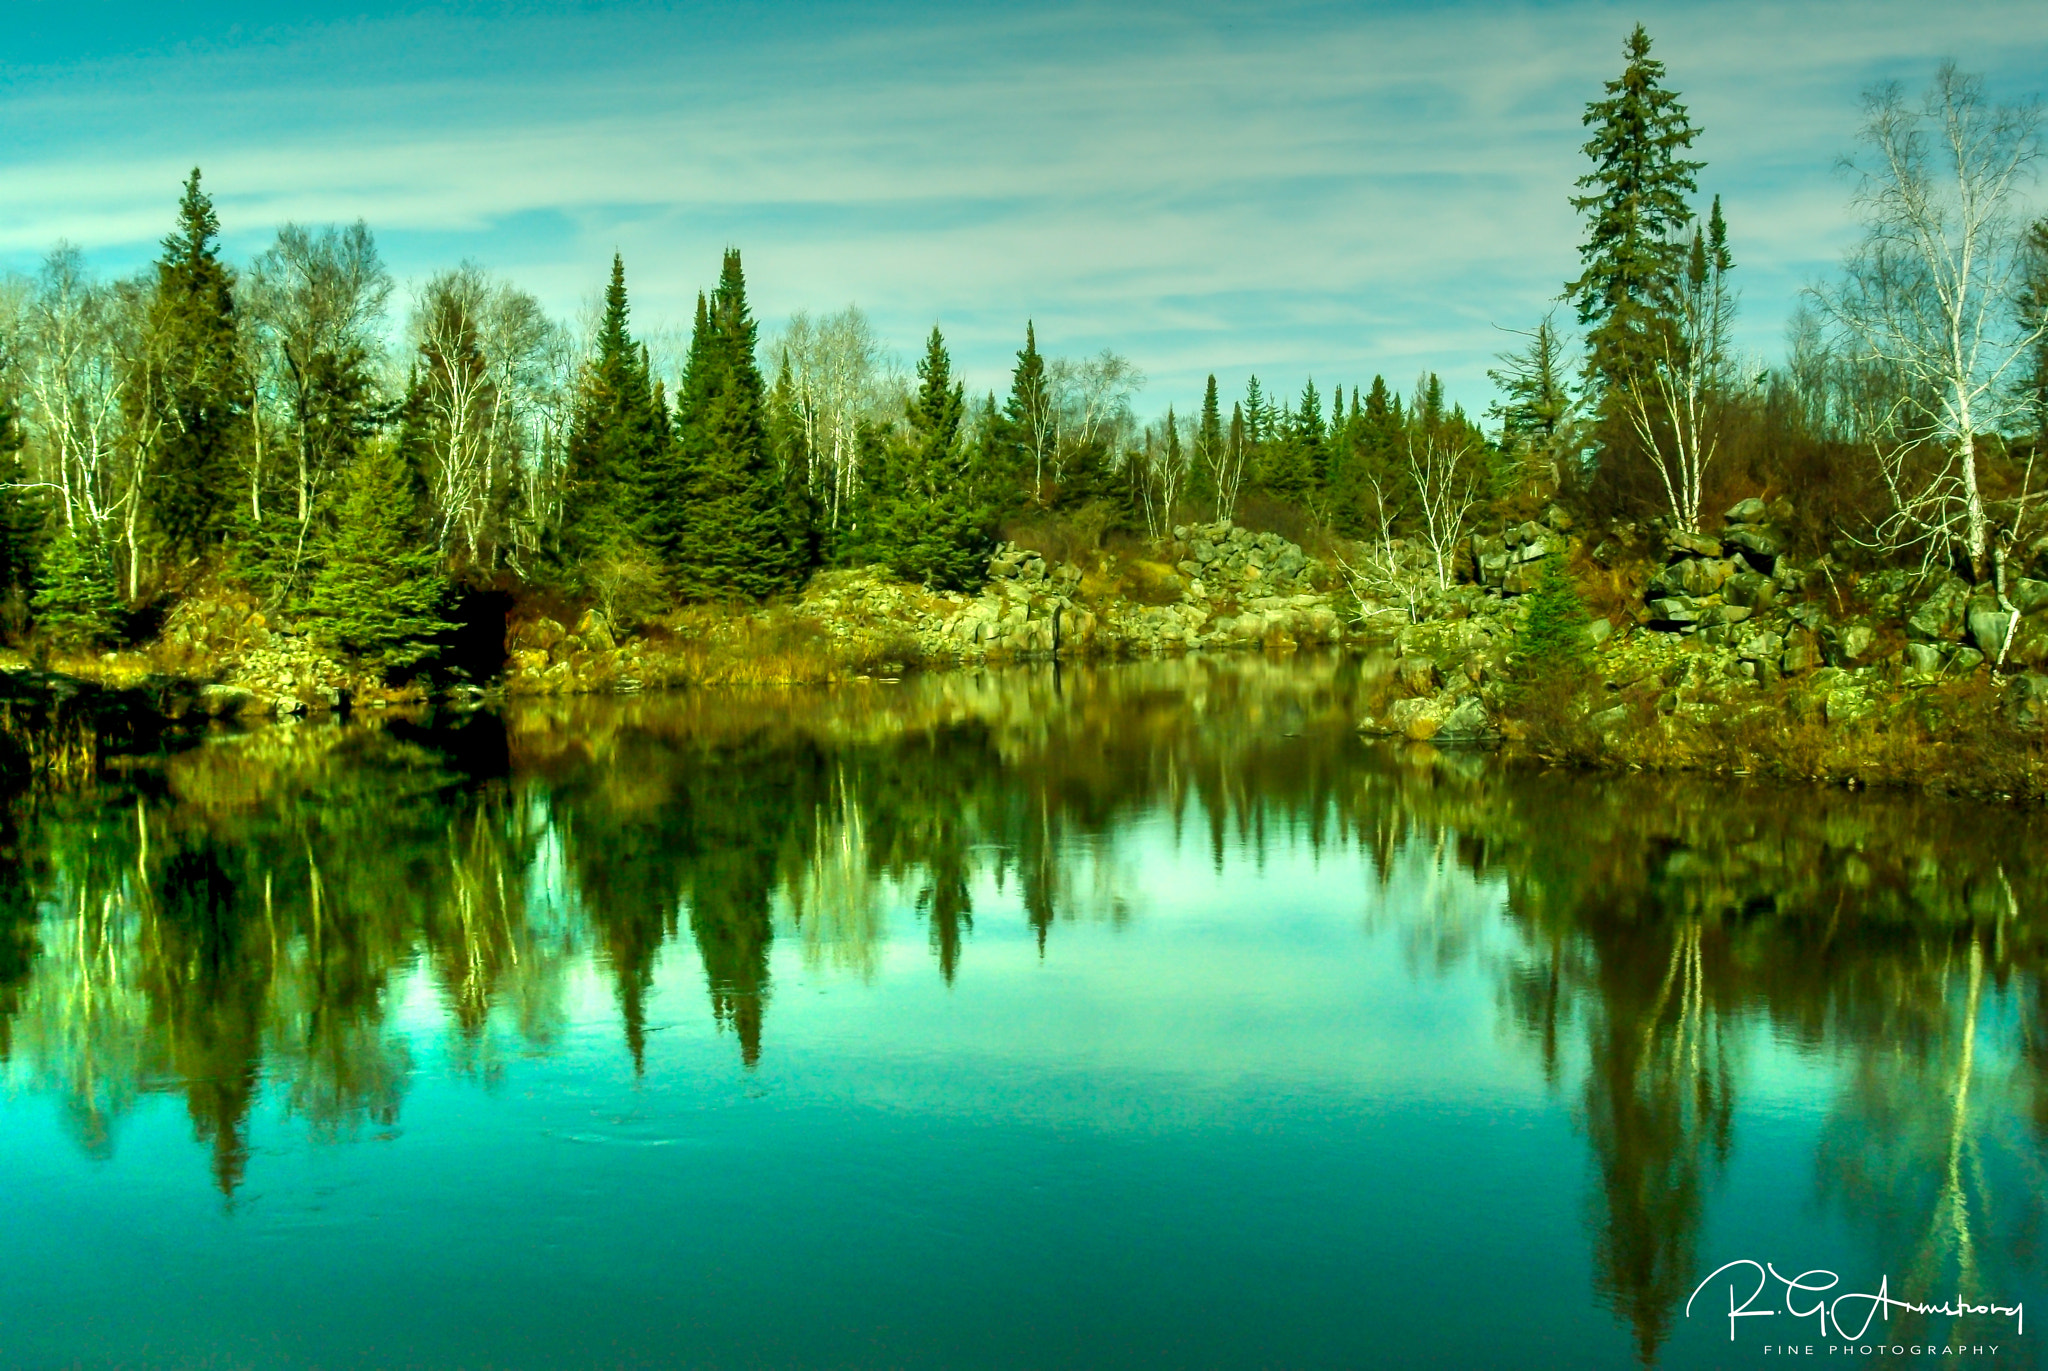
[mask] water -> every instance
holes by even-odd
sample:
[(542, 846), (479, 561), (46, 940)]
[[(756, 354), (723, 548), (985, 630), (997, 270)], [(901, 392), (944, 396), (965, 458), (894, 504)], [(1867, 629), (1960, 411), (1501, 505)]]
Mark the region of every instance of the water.
[(1, 1366), (102, 1368), (1764, 1366), (1787, 1344), (1870, 1363), (2033, 1365), (2046, 1323), (1894, 1312), (1858, 1343), (1785, 1313), (1730, 1320), (1728, 1274), (1684, 1305), (1715, 1267), (1744, 1258), (1907, 1299), (2040, 1300), (2047, 1127), (2040, 819), (1967, 804), (1749, 784), (1511, 772), (1490, 759), (1358, 740), (1349, 725), (1375, 680), (1354, 661), (1245, 658), (539, 706), (463, 719), (301, 725), (220, 737), (86, 792), (15, 801), (0, 865)]

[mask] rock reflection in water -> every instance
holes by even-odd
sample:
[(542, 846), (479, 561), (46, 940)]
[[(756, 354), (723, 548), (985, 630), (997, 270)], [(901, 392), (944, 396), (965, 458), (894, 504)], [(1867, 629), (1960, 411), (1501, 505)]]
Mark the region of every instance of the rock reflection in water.
[(1842, 1063), (1813, 1158), (1814, 1193), (1905, 1263), (1893, 1276), (1917, 1290), (2007, 1294), (2038, 1276), (2048, 1098), (2043, 1081), (2042, 867), (2026, 816), (1943, 802), (1740, 784), (1508, 772), (1489, 758), (1362, 743), (1350, 732), (1371, 668), (1354, 660), (1246, 658), (944, 676), (815, 692), (711, 692), (627, 701), (563, 701), (451, 721), (285, 727), (221, 739), (91, 791), (16, 798), (0, 864), (0, 1048), (15, 1086), (58, 1097), (79, 1147), (106, 1156), (139, 1096), (179, 1095), (226, 1195), (245, 1181), (252, 1104), (270, 1090), (316, 1139), (343, 1139), (398, 1123), (413, 1067), (394, 1001), (416, 977), (432, 980), (459, 1068), (491, 1082), (517, 1054), (551, 1049), (570, 1023), (576, 971), (595, 963), (610, 982), (624, 1052), (644, 1063), (657, 960), (686, 948), (700, 964), (710, 1012), (749, 1069), (776, 1048), (772, 945), (792, 939), (807, 964), (873, 977), (896, 909), (926, 925), (932, 976), (973, 977), (978, 898), (1002, 890), (1043, 952), (1065, 921), (1142, 918), (1150, 881), (1137, 831), (1162, 828), (1218, 871), (1287, 842), (1362, 853), (1381, 884), (1362, 934), (1406, 936), (1420, 975), (1490, 957), (1503, 1020), (1534, 1070), (1571, 1101), (1590, 1159), (1590, 1239), (1597, 1296), (1632, 1329), (1641, 1360), (1656, 1361), (1702, 1268), (1736, 1254), (1701, 1252), (1704, 1219), (1738, 1137), (1738, 1107), (1759, 1042)]

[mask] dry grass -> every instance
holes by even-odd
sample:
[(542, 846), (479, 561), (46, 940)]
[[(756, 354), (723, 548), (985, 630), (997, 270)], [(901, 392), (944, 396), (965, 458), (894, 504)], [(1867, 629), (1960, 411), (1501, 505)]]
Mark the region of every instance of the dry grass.
[(1819, 702), (1797, 681), (1785, 682), (1691, 716), (1660, 713), (1655, 686), (1632, 688), (1618, 702), (1627, 712), (1626, 723), (1599, 736), (1590, 725), (1586, 708), (1535, 710), (1517, 721), (1523, 749), (1549, 761), (1603, 768), (1748, 774), (1867, 787), (1922, 788), (1980, 797), (2034, 801), (2048, 799), (2048, 739), (2039, 727), (2021, 723), (2000, 686), (1980, 676), (1955, 685), (1916, 689), (1895, 688), (1878, 695), (1868, 716), (1828, 723)]
[(925, 658), (913, 635), (899, 627), (873, 625), (833, 631), (826, 622), (787, 605), (737, 611), (710, 606), (690, 606), (666, 617), (646, 641), (655, 679), (643, 683), (651, 685), (814, 685), (869, 676), (894, 676), (921, 666)]

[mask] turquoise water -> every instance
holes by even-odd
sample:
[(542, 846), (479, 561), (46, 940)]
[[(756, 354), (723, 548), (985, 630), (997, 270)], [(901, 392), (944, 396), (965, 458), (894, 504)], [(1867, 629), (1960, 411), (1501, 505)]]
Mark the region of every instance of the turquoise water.
[(1785, 1313), (1730, 1321), (1727, 1275), (1684, 1306), (1716, 1266), (1743, 1259), (1839, 1273), (1842, 1290), (2019, 1304), (2042, 1290), (2044, 870), (2035, 816), (1926, 799), (1511, 771), (1486, 758), (1360, 741), (1349, 727), (1374, 680), (1355, 661), (1242, 659), (861, 682), (835, 691), (677, 696), (227, 734), (78, 791), (17, 799), (0, 887), (0, 1046), (3, 1050), (0, 1365), (26, 1367), (1765, 1367), (1787, 1343), (1872, 1364), (2039, 1365), (2014, 1316), (1894, 1314), (1859, 1342)]

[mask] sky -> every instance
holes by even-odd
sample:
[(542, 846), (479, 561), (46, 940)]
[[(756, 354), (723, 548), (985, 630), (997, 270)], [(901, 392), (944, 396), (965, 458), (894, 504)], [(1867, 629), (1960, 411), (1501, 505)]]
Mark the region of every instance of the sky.
[(673, 338), (730, 244), (743, 250), (751, 302), (768, 336), (794, 311), (859, 305), (907, 366), (937, 322), (974, 389), (1004, 389), (1027, 318), (1050, 355), (1125, 354), (1149, 377), (1140, 408), (1192, 407), (1208, 372), (1231, 394), (1254, 372), (1281, 394), (1436, 371), (1468, 411), (1490, 402), (1487, 367), (1555, 304), (1583, 235), (1567, 200), (1584, 168), (1582, 110), (1620, 69), (1622, 40), (1641, 21), (1701, 132), (1701, 196), (1722, 195), (1736, 259), (1742, 346), (1773, 362), (1801, 287), (1828, 274), (1856, 233), (1839, 157), (1852, 149), (1860, 94), (1878, 80), (1922, 88), (1944, 57), (1985, 76), (1996, 99), (2032, 98), (2048, 73), (2048, 9), (2037, 0), (1603, 4), (1599, 3), (981, 5), (350, 2), (218, 0), (205, 6), (11, 0), (0, 61), (0, 270), (27, 272), (62, 238), (109, 275), (138, 270), (170, 227), (180, 180), (196, 163), (217, 203), (230, 256), (254, 256), (284, 223), (368, 222), (402, 287), (468, 259), (532, 292), (562, 318), (586, 318), (617, 250), (625, 260), (637, 329)]

